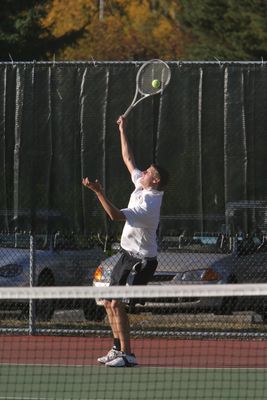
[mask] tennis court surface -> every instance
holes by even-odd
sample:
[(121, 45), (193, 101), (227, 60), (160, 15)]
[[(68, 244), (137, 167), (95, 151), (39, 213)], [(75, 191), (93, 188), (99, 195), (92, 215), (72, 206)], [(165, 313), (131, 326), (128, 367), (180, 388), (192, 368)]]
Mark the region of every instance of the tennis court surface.
[(238, 399), (264, 399), (267, 392), (267, 345), (265, 341), (211, 340), (148, 339), (134, 339), (133, 344), (139, 365), (133, 368), (111, 368), (97, 365), (96, 359), (110, 347), (112, 341), (107, 338), (92, 338), (37, 336), (2, 336), (0, 340), (1, 355), (0, 378), (1, 391), (0, 398), (5, 399), (72, 400), (95, 399)]
[[(97, 358), (107, 353), (113, 344), (109, 332), (99, 330), (81, 331), (77, 328), (75, 332), (61, 330), (56, 333), (51, 329), (36, 331), (34, 336), (15, 331), (2, 333), (0, 337), (0, 399), (11, 400), (83, 400), (148, 399), (210, 400), (265, 399), (267, 394), (267, 344), (265, 331), (255, 333), (250, 329), (237, 332), (221, 331), (219, 335), (206, 324), (206, 330), (200, 334), (196, 322), (192, 330), (186, 334), (166, 327), (164, 331), (155, 329), (132, 332), (132, 348), (137, 358), (138, 365), (131, 368), (113, 368), (97, 364)], [(65, 294), (60, 293), (62, 297), (69, 295), (71, 289), (67, 288)], [(52, 289), (51, 297), (55, 296), (56, 289)], [(71, 295), (78, 289), (73, 287)], [(37, 295), (33, 290), (31, 297)], [(80, 294), (85, 295), (85, 289)], [(91, 297), (96, 294), (91, 291)], [(137, 291), (133, 296), (139, 296)], [(47, 293), (43, 292), (48, 299)], [(121, 295), (119, 290), (117, 296)]]

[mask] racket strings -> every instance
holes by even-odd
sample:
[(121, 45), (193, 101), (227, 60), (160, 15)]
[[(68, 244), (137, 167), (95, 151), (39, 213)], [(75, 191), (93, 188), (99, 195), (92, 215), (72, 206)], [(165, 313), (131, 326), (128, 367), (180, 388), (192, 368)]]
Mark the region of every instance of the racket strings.
[[(140, 69), (137, 79), (138, 88), (141, 93), (145, 95), (151, 95), (158, 93), (163, 90), (169, 82), (170, 78), (170, 70), (168, 66), (163, 62), (158, 61), (156, 62), (149, 63), (143, 66), (145, 67)], [(159, 87), (154, 87), (151, 82), (158, 80), (160, 84)]]

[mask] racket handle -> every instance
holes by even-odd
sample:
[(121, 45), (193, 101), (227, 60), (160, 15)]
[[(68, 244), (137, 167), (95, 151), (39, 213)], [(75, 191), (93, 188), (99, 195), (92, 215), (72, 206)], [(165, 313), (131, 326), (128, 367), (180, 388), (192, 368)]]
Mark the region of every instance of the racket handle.
[(127, 116), (130, 112), (133, 107), (131, 104), (122, 116), (124, 118), (128, 117)]

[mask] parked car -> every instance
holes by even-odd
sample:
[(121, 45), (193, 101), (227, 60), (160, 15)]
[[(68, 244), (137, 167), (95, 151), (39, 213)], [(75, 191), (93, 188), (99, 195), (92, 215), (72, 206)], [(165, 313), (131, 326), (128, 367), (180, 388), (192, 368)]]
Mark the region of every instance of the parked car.
[[(36, 246), (35, 257), (35, 266), (33, 276), (33, 282), (34, 286), (87, 286), (92, 284), (93, 274), (96, 267), (104, 256), (101, 248), (94, 245), (89, 239), (72, 235), (72, 237), (65, 237), (58, 232), (54, 235), (37, 235), (35, 239)], [(30, 285), (30, 235), (20, 234), (14, 234), (12, 235), (0, 234), (0, 287), (15, 286), (22, 287), (26, 287)], [(86, 318), (90, 320), (98, 319), (102, 311), (96, 304), (94, 299), (83, 301), (58, 301), (50, 300), (36, 301), (36, 314), (38, 319), (48, 320), (52, 317), (53, 313), (56, 308), (67, 308), (82, 307)], [(28, 306), (28, 302), (0, 301), (0, 310), (4, 311), (13, 310), (19, 310), (23, 313), (27, 312)]]
[[(254, 242), (250, 241), (242, 245), (238, 242), (238, 247), (234, 253), (227, 255), (220, 253), (194, 253), (178, 251), (160, 251), (158, 255), (158, 266), (150, 285), (188, 284), (205, 285), (214, 284), (218, 285), (228, 283), (267, 283), (267, 242), (262, 243), (256, 247)], [(203, 311), (221, 314), (229, 314), (236, 310), (250, 310), (258, 312), (262, 315), (263, 319), (267, 320), (267, 313), (264, 302), (262, 298), (244, 298), (240, 299), (228, 297), (224, 298), (214, 297), (216, 298), (203, 297), (183, 298), (179, 297), (172, 299), (165, 298), (155, 299), (142, 299), (131, 301), (129, 304), (130, 311), (135, 312), (143, 310), (151, 310), (157, 312), (167, 312), (177, 310), (188, 312), (199, 312)], [(97, 287), (109, 286), (110, 278), (112, 270), (121, 253), (117, 253), (103, 261), (95, 271), (93, 285)], [(97, 304), (101, 305), (101, 300), (97, 300)]]

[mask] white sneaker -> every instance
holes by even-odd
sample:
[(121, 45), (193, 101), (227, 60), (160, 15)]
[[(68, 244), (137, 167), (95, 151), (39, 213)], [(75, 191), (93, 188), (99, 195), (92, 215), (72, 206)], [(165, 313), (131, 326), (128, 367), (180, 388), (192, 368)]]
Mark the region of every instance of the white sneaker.
[(114, 360), (117, 356), (118, 352), (119, 353), (121, 352), (115, 349), (113, 347), (107, 354), (106, 356), (103, 356), (97, 359), (98, 362), (102, 364), (105, 364), (110, 361)]
[(113, 359), (107, 362), (106, 363), (105, 365), (109, 367), (132, 367), (136, 365), (137, 365), (137, 363), (135, 355), (133, 354), (130, 355), (120, 351), (119, 353), (117, 350), (117, 353), (116, 358)]

